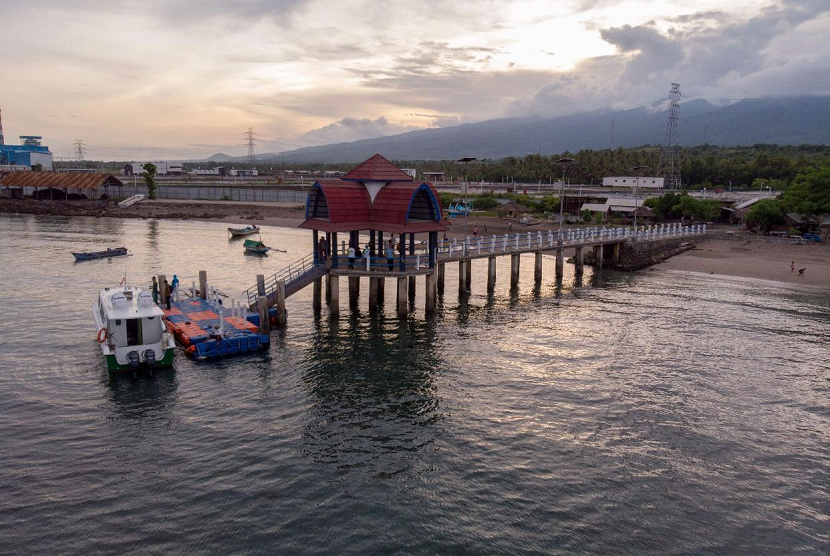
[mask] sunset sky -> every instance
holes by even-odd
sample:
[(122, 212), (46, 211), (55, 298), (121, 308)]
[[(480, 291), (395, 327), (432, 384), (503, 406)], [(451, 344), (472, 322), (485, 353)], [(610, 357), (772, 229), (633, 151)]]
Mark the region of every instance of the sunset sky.
[(830, 86), (830, 0), (683, 0), (458, 1), (212, 0), (35, 0), (2, 5), (0, 101), (7, 142), (22, 134), (41, 134), (56, 156), (70, 156), (74, 139), (84, 139), (90, 158), (109, 160), (206, 157), (216, 152), (244, 155), (243, 132), (250, 126), (260, 135), (259, 153), (509, 116), (559, 115), (589, 110), (647, 105), (666, 97), (671, 81), (681, 82), (684, 98), (731, 99), (769, 95), (829, 94)]

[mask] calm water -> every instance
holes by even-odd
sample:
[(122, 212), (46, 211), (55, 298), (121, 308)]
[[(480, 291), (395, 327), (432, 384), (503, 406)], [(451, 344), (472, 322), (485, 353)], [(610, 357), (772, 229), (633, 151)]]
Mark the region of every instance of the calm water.
[[(532, 288), (532, 257), (524, 261), (518, 295), (507, 292), (508, 259), (499, 264), (499, 289), (491, 299), (482, 294), (485, 262), (474, 263), (474, 295), (459, 305), (456, 268), (448, 268), (447, 291), (437, 315), (427, 319), (420, 308), (404, 321), (394, 316), (394, 285), (387, 284), (386, 314), (368, 316), (365, 292), (357, 313), (344, 308), (338, 321), (311, 312), (310, 288), (288, 300), (289, 329), (273, 335), (270, 352), (206, 365), (177, 356), (174, 370), (136, 378), (107, 376), (89, 313), (97, 289), (121, 280), (147, 284), (152, 273), (178, 273), (185, 285), (205, 268), (213, 285), (237, 296), (261, 272), (272, 272), (309, 251), (310, 232), (267, 228), (262, 240), (290, 251), (263, 259), (246, 257), (220, 224), (2, 215), (0, 219), (0, 280), (4, 312), (0, 345), (0, 554), (553, 554), (736, 554), (822, 554), (830, 551), (830, 296), (762, 285), (659, 273), (587, 275), (581, 283), (568, 274), (559, 288), (553, 281), (553, 260), (547, 260), (542, 288)], [(129, 246), (132, 258), (73, 264), (69, 250)], [(423, 308), (421, 281), (416, 307)]]

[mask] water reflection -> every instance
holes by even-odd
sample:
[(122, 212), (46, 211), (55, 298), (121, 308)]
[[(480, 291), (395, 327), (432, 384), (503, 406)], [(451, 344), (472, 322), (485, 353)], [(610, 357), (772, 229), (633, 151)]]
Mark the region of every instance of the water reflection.
[(439, 401), (434, 375), (444, 366), (436, 346), (436, 320), (379, 316), (351, 323), (347, 331), (341, 332), (335, 321), (320, 320), (312, 336), (305, 358), (307, 370), (302, 377), (314, 406), (309, 411), (310, 420), (303, 431), (308, 451), (317, 462), (332, 464), (340, 468), (365, 468), (370, 473), (382, 476), (391, 475), (404, 471), (413, 465), (413, 454), (435, 441), (441, 431), (436, 425), (445, 417), (439, 412)]
[(101, 381), (106, 386), (105, 395), (113, 411), (106, 412), (111, 416), (117, 419), (156, 422), (160, 424), (169, 424), (173, 418), (173, 411), (178, 401), (178, 381), (174, 368), (154, 370), (152, 373), (143, 371), (134, 376), (130, 373), (115, 374), (106, 372)]
[(148, 246), (151, 252), (158, 252), (159, 228), (159, 224), (158, 220), (148, 220), (147, 223), (148, 224), (147, 233)]

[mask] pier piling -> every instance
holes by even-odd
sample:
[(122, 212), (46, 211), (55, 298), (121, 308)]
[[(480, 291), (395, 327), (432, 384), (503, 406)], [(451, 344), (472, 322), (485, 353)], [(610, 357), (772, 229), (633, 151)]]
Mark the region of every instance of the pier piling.
[(511, 283), (510, 285), (511, 289), (515, 289), (518, 285), (519, 281), (520, 261), (520, 254), (516, 253), (511, 255)]
[(542, 278), (542, 253), (538, 251), (535, 254), (534, 275), (534, 279), (536, 283), (541, 282)]
[(599, 245), (594, 248), (594, 253), (595, 269), (602, 269), (603, 265), (604, 253), (604, 245)]
[(329, 305), (330, 314), (336, 317), (339, 313), (339, 277), (328, 275), (328, 280), (327, 294)]
[(369, 277), (369, 308), (371, 312), (376, 312), (378, 305), (378, 283), (379, 279), (376, 277)]
[(351, 276), (348, 278), (349, 290), (349, 302), (350, 306), (357, 306), (359, 298), (360, 280), (360, 276)]
[(203, 270), (199, 272), (199, 287), (200, 295), (201, 299), (206, 300), (207, 298), (207, 272)]
[(384, 302), (385, 290), (385, 278), (381, 276), (376, 278), (377, 282), (377, 302), (379, 306), (383, 306)]
[(399, 316), (405, 316), (407, 313), (407, 277), (399, 277), (397, 280), (397, 312)]
[(560, 246), (557, 250), (556, 254), (555, 275), (557, 279), (562, 279), (564, 272), (564, 248)]
[(436, 285), (437, 277), (435, 272), (426, 275), (425, 280), (426, 299), (425, 304), (425, 310), (428, 312), (433, 312), (436, 307)]
[(612, 254), (612, 262), (616, 265), (619, 261), (621, 245), (620, 243), (617, 243), (613, 245)]
[(270, 321), (268, 311), (268, 305), (267, 298), (263, 295), (257, 296), (257, 306), (260, 324), (259, 325), (259, 330), (260, 334), (270, 334)]
[(414, 300), (414, 299), (416, 295), (416, 276), (411, 276), (409, 277), (408, 288), (408, 294), (410, 299)]
[(321, 310), (322, 292), (322, 278), (319, 278), (313, 281), (313, 310)]
[(328, 273), (325, 277), (326, 290), (325, 295), (325, 301), (327, 305), (331, 305), (331, 290), (332, 286), (331, 281), (331, 277)]
[(287, 317), (285, 303), (285, 280), (281, 280), (277, 282), (276, 294), (277, 292), (276, 305), (277, 309), (276, 316), (276, 324), (277, 328), (281, 329), (285, 327), (287, 321)]
[(574, 261), (575, 259), (575, 274), (581, 276), (583, 273), (583, 265), (584, 261), (583, 252), (583, 247), (576, 247)]
[(487, 292), (493, 292), (495, 288), (496, 282), (496, 257), (488, 257), (488, 271)]
[(437, 263), (437, 290), (438, 294), (443, 294), (445, 287), (445, 263)]
[(261, 274), (260, 274), (256, 276), (257, 282), (257, 291), (259, 296), (263, 296), (266, 295), (265, 288), (265, 276)]
[(459, 295), (464, 295), (467, 291), (467, 280), (466, 276), (468, 267), (465, 261), (461, 260), (463, 261), (459, 261)]

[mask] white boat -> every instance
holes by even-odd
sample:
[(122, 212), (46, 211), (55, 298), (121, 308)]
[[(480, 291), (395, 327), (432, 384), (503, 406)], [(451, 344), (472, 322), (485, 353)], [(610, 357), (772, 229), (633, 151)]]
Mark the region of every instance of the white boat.
[(228, 230), (232, 237), (238, 237), (250, 235), (256, 233), (260, 231), (259, 227), (255, 225), (250, 225), (243, 228), (233, 228), (229, 227)]
[(172, 365), (175, 343), (174, 337), (167, 329), (163, 319), (163, 311), (153, 302), (152, 293), (137, 287), (126, 286), (102, 289), (93, 305), (93, 314), (96, 325), (98, 341), (106, 360), (108, 370), (112, 372), (136, 370), (141, 367), (149, 368), (168, 367)]

